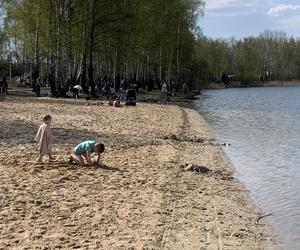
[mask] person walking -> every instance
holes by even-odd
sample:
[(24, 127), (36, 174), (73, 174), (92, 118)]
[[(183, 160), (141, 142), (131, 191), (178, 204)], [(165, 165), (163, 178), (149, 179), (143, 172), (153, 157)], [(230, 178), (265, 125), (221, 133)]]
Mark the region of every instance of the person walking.
[(6, 77), (5, 73), (4, 75), (3, 73), (2, 81), (4, 85), (6, 95), (7, 93), (8, 95), (8, 83)]

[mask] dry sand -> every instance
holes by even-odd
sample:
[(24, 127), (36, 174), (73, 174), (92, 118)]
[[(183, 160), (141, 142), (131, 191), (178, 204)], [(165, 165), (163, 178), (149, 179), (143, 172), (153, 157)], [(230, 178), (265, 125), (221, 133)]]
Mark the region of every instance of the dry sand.
[[(262, 219), (260, 227), (254, 223), (260, 213), (250, 200), (242, 185), (232, 178), (232, 167), (220, 147), (211, 142), (212, 136), (206, 123), (196, 111), (175, 106), (152, 105), (140, 104), (136, 107), (124, 108), (115, 108), (107, 106), (86, 106), (80, 103), (74, 104), (48, 100), (49, 101), (15, 98), (10, 98), (0, 105), (0, 249), (138, 249), (276, 249), (270, 230)], [(96, 139), (105, 143), (108, 149), (103, 156), (101, 168), (83, 168), (68, 164), (68, 156), (74, 146), (79, 142), (88, 139)], [(35, 164), (37, 146), (33, 141), (42, 117), (46, 112), (54, 115), (53, 132), (55, 136), (54, 153), (58, 160), (53, 163)], [(207, 166), (213, 172), (202, 174), (181, 171), (180, 164), (193, 163)]]

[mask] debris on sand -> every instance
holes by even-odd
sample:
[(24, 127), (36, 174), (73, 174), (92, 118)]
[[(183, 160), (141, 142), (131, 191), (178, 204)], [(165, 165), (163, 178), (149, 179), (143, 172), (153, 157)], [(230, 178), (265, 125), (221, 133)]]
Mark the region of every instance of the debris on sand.
[(188, 138), (190, 137), (184, 138), (185, 137), (181, 138), (180, 138), (176, 135), (174, 134), (170, 134), (172, 135), (164, 136), (163, 139), (168, 140), (166, 139), (182, 142), (203, 143), (207, 142), (210, 143), (213, 141), (208, 139), (195, 137)]
[(184, 172), (185, 171), (189, 171), (199, 173), (205, 173), (205, 174), (211, 171), (206, 167), (204, 166), (200, 166), (193, 164), (186, 164), (182, 166), (181, 166)]
[(165, 140), (170, 140), (181, 141), (183, 141), (174, 134), (170, 134), (172, 135), (167, 135), (162, 138)]

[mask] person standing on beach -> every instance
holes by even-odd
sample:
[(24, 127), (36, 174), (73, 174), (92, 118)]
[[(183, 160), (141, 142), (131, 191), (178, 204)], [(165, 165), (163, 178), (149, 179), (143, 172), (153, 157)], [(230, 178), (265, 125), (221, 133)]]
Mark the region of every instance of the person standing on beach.
[(49, 157), (49, 161), (53, 161), (55, 158), (52, 156), (51, 151), (51, 146), (53, 141), (53, 137), (52, 133), (51, 128), (52, 117), (50, 115), (46, 115), (43, 119), (43, 124), (40, 126), (36, 136), (33, 140), (39, 143), (39, 156), (37, 160), (37, 162), (42, 162), (43, 156), (48, 155)]
[(164, 81), (162, 84), (161, 89), (163, 94), (166, 94), (168, 91), (168, 86), (166, 82)]
[(5, 84), (1, 79), (0, 81), (0, 100), (1, 102), (4, 101), (6, 92), (5, 85)]
[(39, 77), (36, 81), (36, 96), (39, 97), (41, 96), (41, 82)]
[(168, 90), (168, 86), (166, 82), (164, 80), (161, 87), (161, 89), (162, 93), (165, 99), (166, 100), (167, 100)]
[(82, 89), (81, 85), (75, 85), (73, 88), (74, 97), (75, 99), (79, 99), (80, 95), (79, 97), (79, 94)]
[(6, 95), (7, 93), (8, 95), (8, 82), (7, 81), (5, 73), (2, 78), (2, 81), (4, 85)]
[(183, 90), (184, 94), (187, 94), (188, 87), (186, 83), (184, 83), (183, 86)]
[(99, 166), (100, 158), (101, 153), (103, 153), (105, 149), (105, 148), (104, 144), (100, 143), (98, 143), (95, 141), (86, 141), (82, 142), (74, 148), (74, 152), (71, 154), (69, 163), (73, 163), (71, 162), (75, 161), (75, 163), (83, 167), (85, 166), (84, 159), (86, 159), (86, 160), (91, 167), (93, 163), (91, 159), (91, 155), (92, 153), (96, 153), (98, 157), (96, 162), (95, 162), (97, 166)]

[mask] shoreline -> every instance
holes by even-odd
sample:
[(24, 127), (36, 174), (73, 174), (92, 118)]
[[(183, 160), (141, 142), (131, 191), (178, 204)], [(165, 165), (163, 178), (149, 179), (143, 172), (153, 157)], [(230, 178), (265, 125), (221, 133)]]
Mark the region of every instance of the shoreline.
[[(231, 88), (248, 88), (259, 87), (257, 88), (264, 87), (285, 87), (300, 86), (300, 80), (292, 80), (290, 81), (272, 81), (258, 82), (254, 82), (250, 84), (243, 84), (240, 82), (234, 82), (228, 87)], [(208, 83), (205, 89), (224, 89), (226, 88), (224, 84), (222, 83)]]
[[(220, 152), (222, 156), (224, 161), (224, 165), (232, 171), (231, 175), (234, 179), (236, 181), (236, 185), (242, 190), (243, 190), (248, 194), (245, 198), (249, 206), (252, 207), (253, 211), (258, 215), (263, 216), (262, 211), (260, 207), (258, 207), (256, 203), (250, 195), (248, 190), (246, 188), (244, 183), (236, 177), (233, 177), (233, 175), (236, 170), (235, 166), (230, 158), (226, 153), (222, 146), (219, 146)], [(270, 238), (269, 240), (273, 242), (264, 246), (266, 247), (261, 249), (274, 249), (278, 250), (281, 249), (281, 248), (276, 239), (277, 238), (275, 233), (271, 225), (264, 219), (263, 220), (263, 226), (266, 233)], [(192, 103), (187, 107), (198, 113), (201, 119), (205, 121), (207, 128), (213, 139), (217, 138), (214, 134), (214, 133), (210, 127), (208, 122), (206, 120), (196, 108)], [(290, 85), (281, 85), (285, 87), (294, 86), (300, 86), (300, 83), (299, 83), (295, 85), (293, 83)], [(273, 85), (275, 86), (261, 86), (264, 87), (281, 87), (279, 86)]]
[[(256, 214), (260, 216), (263, 215), (261, 209), (257, 205), (250, 195), (243, 182), (236, 177), (233, 177), (236, 184), (242, 190), (246, 192), (246, 196), (245, 198), (249, 206), (252, 207), (253, 211), (255, 211)], [(266, 245), (264, 249), (281, 249), (276, 239), (276, 235), (271, 225), (265, 220), (263, 220), (263, 225), (260, 224), (261, 227), (262, 225), (264, 229), (266, 233), (270, 238), (269, 240), (273, 241), (270, 245)], [(232, 171), (232, 177), (236, 170), (235, 166), (230, 158), (226, 153), (220, 145), (220, 149), (223, 159), (224, 157), (224, 161), (225, 165), (229, 167)], [(208, 121), (205, 121), (211, 133), (213, 134), (207, 122)], [(201, 113), (200, 116), (202, 117)], [(215, 138), (214, 134), (213, 137)], [(258, 219), (259, 217), (255, 218)], [(196, 112), (198, 112), (197, 109)]]
[[(175, 105), (140, 104), (136, 107), (124, 108), (119, 109), (103, 105), (98, 106), (75, 105), (54, 100), (45, 105), (45, 100), (24, 98), (18, 99), (9, 97), (3, 104), (6, 114), (0, 114), (0, 128), (3, 133), (0, 143), (0, 155), (3, 160), (6, 154), (10, 159), (0, 163), (0, 172), (3, 194), (3, 209), (0, 215), (0, 245), (7, 248), (47, 246), (52, 247), (59, 246), (65, 248), (116, 249), (140, 248), (153, 249), (277, 249), (271, 229), (263, 219), (260, 226), (254, 224), (260, 212), (251, 199), (241, 182), (232, 177), (233, 165), (221, 147), (215, 144), (214, 138), (205, 120), (196, 110)], [(36, 154), (36, 145), (31, 142), (42, 115), (50, 111), (54, 117), (54, 132), (56, 140), (54, 151), (58, 159), (55, 163), (36, 165), (33, 161)], [(96, 138), (104, 142), (108, 149), (103, 158), (101, 168), (80, 168), (67, 164), (68, 154), (74, 145), (87, 137)], [(182, 171), (180, 166), (189, 163), (206, 166), (211, 171), (207, 174), (200, 174)]]
[[(217, 150), (219, 156), (222, 160), (224, 169), (230, 173), (230, 177), (236, 186), (238, 191), (239, 190), (244, 193), (242, 200), (246, 200), (244, 206), (251, 208), (252, 212), (257, 215), (257, 219), (261, 214), (261, 210), (256, 204), (254, 200), (252, 199), (245, 186), (240, 180), (233, 176), (234, 170), (235, 172), (235, 167), (233, 163), (229, 157), (224, 150), (222, 146), (218, 145)], [(264, 220), (259, 226), (257, 226), (261, 228), (256, 228), (257, 232), (253, 231), (254, 233), (258, 233), (259, 230), (259, 234), (264, 234), (260, 231), (262, 229), (268, 238), (267, 243), (264, 238), (261, 242), (257, 242), (258, 244), (256, 247), (250, 245), (246, 247), (241, 245), (239, 249), (280, 249), (280, 248), (276, 241), (276, 237), (274, 232), (271, 226)], [(199, 119), (204, 121), (205, 125), (204, 125), (208, 131), (211, 137), (215, 140), (215, 136), (206, 120), (205, 119), (193, 105), (191, 105), (191, 109), (199, 115)], [(225, 243), (221, 248), (219, 245), (219, 249), (223, 249), (227, 244)], [(240, 207), (241, 210), (245, 208)]]

